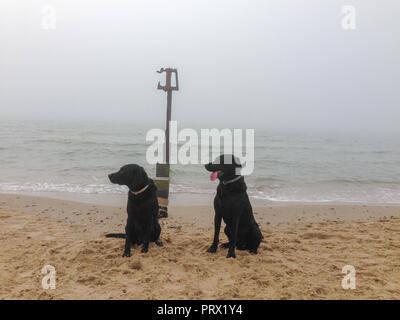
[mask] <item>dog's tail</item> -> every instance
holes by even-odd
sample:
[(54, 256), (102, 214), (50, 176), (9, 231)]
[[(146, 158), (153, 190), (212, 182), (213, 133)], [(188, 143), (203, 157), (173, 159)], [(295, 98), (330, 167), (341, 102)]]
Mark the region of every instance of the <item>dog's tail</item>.
[(122, 233), (109, 233), (111, 234), (106, 234), (105, 237), (112, 238), (121, 238), (125, 239), (126, 238), (126, 234)]

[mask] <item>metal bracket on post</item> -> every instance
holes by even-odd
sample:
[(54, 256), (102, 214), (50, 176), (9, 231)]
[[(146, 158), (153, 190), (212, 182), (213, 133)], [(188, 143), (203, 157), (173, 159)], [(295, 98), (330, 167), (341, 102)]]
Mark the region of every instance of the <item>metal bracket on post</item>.
[[(158, 84), (157, 89), (166, 91), (178, 91), (179, 89), (178, 78), (177, 69), (169, 68), (163, 69), (165, 68), (161, 68), (157, 73), (161, 73), (166, 72), (166, 82), (164, 86), (161, 85), (159, 81)], [(173, 72), (175, 75), (175, 86), (171, 86), (171, 78)]]

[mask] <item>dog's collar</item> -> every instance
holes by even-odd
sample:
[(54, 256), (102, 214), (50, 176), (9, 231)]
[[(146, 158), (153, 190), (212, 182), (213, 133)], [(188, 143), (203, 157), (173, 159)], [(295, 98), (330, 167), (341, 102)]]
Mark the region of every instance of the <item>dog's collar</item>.
[(237, 181), (242, 178), (242, 176), (238, 176), (230, 180), (225, 181), (224, 179), (222, 182), (225, 186), (226, 185)]
[(141, 189), (137, 191), (130, 191), (132, 194), (137, 195), (145, 191), (149, 186), (149, 184), (147, 185)]

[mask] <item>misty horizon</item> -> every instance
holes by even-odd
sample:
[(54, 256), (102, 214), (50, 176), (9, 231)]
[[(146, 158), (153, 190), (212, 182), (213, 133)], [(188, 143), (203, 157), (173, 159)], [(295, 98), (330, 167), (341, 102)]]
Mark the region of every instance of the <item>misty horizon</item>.
[(166, 96), (164, 92), (156, 89), (158, 81), (164, 82), (164, 76), (155, 72), (161, 67), (176, 67), (179, 73), (180, 91), (173, 93), (172, 116), (181, 126), (329, 130), (346, 131), (397, 132), (400, 115), (400, 58), (398, 40), (399, 21), (390, 17), (400, 10), (400, 4), (394, 3), (390, 6), (377, 5), (378, 1), (354, 2), (357, 12), (357, 26), (355, 30), (343, 30), (341, 24), (343, 16), (341, 9), (345, 2), (321, 4), (316, 1), (307, 1), (299, 8), (294, 1), (274, 1), (269, 3), (237, 1), (196, 1), (188, 3), (181, 1), (153, 1), (129, 3), (119, 1), (51, 2), (56, 11), (56, 29), (42, 30), (42, 8), (49, 3), (40, 0), (15, 2), (7, 0), (0, 3), (0, 39), (2, 46), (0, 57), (0, 113), (2, 118), (39, 119), (55, 119), (144, 124), (163, 128), (165, 124)]

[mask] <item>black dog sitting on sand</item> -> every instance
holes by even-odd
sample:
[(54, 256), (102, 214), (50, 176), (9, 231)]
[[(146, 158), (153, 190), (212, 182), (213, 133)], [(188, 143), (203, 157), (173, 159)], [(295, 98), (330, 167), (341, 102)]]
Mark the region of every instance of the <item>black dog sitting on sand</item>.
[(214, 207), (215, 211), (214, 224), (215, 230), (213, 243), (207, 251), (213, 253), (217, 252), (221, 222), (222, 218), (226, 224), (224, 231), (230, 241), (222, 245), (223, 248), (229, 248), (227, 258), (235, 258), (235, 247), (240, 250), (248, 250), (252, 253), (256, 254), (260, 243), (263, 237), (258, 225), (255, 220), (250, 202), (247, 193), (247, 187), (244, 181), (244, 177), (240, 175), (239, 171), (241, 167), (239, 161), (232, 155), (222, 155), (214, 161), (205, 165), (206, 170), (212, 172), (210, 178), (213, 182), (218, 177), (219, 183), (214, 201)]
[(144, 169), (136, 164), (130, 164), (122, 167), (118, 172), (110, 174), (109, 178), (112, 183), (128, 186), (129, 190), (128, 196), (127, 209), (128, 216), (127, 223), (125, 228), (126, 234), (107, 234), (106, 237), (126, 238), (125, 247), (123, 257), (131, 257), (131, 246), (136, 244), (138, 245), (142, 244), (141, 252), (144, 253), (148, 252), (149, 242), (155, 242), (158, 246), (162, 246), (162, 242), (158, 240), (161, 232), (161, 227), (158, 221), (158, 211), (159, 207), (156, 193), (157, 189), (152, 179), (149, 179)]

